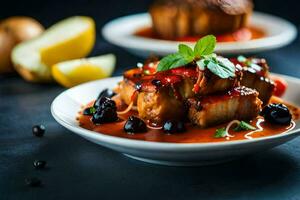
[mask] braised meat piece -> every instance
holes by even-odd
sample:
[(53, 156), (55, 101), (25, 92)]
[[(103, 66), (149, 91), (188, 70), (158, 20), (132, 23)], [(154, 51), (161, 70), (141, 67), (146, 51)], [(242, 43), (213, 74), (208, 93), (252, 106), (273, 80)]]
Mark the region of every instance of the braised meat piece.
[(170, 88), (166, 88), (158, 92), (143, 92), (139, 93), (137, 103), (138, 112), (140, 117), (145, 120), (149, 121), (152, 124), (158, 125), (162, 125), (166, 120), (172, 119), (176, 119), (180, 120), (184, 118), (186, 111), (186, 110), (184, 106), (183, 101), (178, 99), (171, 94), (168, 93), (170, 92)]
[(239, 84), (240, 76), (240, 74), (238, 70), (236, 73), (236, 77), (223, 79), (209, 71), (208, 69), (203, 70), (205, 71), (199, 72), (199, 78), (195, 86), (194, 92), (198, 95), (202, 96), (205, 95), (213, 94), (217, 92), (223, 92), (231, 89)]
[(124, 103), (128, 105), (133, 101), (134, 101), (134, 105), (136, 105), (136, 98), (134, 97), (136, 90), (136, 84), (132, 81), (128, 79), (123, 79), (118, 85), (117, 91), (115, 92), (119, 93), (120, 97), (124, 102)]
[(208, 126), (227, 122), (235, 119), (242, 120), (248, 120), (252, 119), (257, 116), (261, 108), (262, 103), (258, 96), (258, 92), (252, 89), (242, 86), (241, 87), (237, 87), (229, 91), (225, 94), (213, 95), (204, 97), (196, 98), (189, 99), (188, 102), (190, 106), (188, 113), (188, 116), (192, 123), (204, 128)]
[(128, 105), (133, 102), (137, 107), (139, 117), (152, 123), (153, 124), (161, 125), (165, 121), (169, 119), (180, 119), (184, 117), (185, 110), (183, 104), (185, 99), (194, 96), (193, 88), (197, 78), (197, 72), (195, 67), (187, 66), (162, 72), (156, 72), (155, 68), (146, 65), (142, 68), (137, 68), (129, 70), (124, 73), (124, 79), (120, 82), (116, 91), (124, 103)]
[(251, 0), (158, 0), (150, 7), (149, 11), (152, 19), (153, 28), (158, 37), (165, 39), (174, 39), (189, 36), (199, 36), (209, 34), (220, 34), (235, 31), (246, 26), (253, 9), (253, 5)]
[(182, 67), (162, 72), (156, 73), (156, 69), (150, 69), (146, 66), (142, 68), (136, 68), (126, 71), (123, 76), (124, 78), (119, 84), (116, 92), (120, 94), (121, 99), (128, 105), (133, 101), (138, 93), (145, 92), (158, 92), (162, 88), (171, 88), (171, 91), (176, 91), (178, 97), (185, 99), (194, 95), (193, 91), (193, 87), (196, 82), (198, 75), (195, 67), (188, 66), (186, 67)]
[(275, 86), (273, 81), (269, 78), (269, 67), (265, 59), (255, 58), (247, 58), (246, 60), (242, 61), (238, 61), (238, 59), (231, 59), (232, 62), (241, 66), (241, 70), (243, 74), (242, 79), (240, 84), (247, 87), (252, 88), (258, 91), (259, 95), (259, 97), (262, 101), (265, 106), (269, 101), (273, 93), (274, 89)]

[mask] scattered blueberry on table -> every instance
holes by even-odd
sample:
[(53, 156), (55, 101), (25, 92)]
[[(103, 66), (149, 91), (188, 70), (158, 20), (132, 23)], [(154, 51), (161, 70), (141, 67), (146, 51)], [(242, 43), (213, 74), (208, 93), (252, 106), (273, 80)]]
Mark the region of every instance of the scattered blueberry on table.
[(35, 160), (33, 163), (34, 168), (37, 169), (44, 169), (47, 163), (46, 161), (40, 160)]
[(43, 137), (46, 129), (45, 130), (45, 126), (41, 125), (36, 125), (32, 127), (32, 132), (35, 136), (39, 137)]

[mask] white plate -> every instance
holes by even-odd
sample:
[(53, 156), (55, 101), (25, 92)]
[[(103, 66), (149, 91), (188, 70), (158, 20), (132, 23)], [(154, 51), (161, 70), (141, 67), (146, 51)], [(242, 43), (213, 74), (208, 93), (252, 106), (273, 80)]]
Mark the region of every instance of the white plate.
[[(135, 36), (134, 33), (141, 28), (147, 27), (151, 26), (151, 19), (148, 13), (142, 13), (119, 18), (113, 20), (105, 25), (102, 30), (102, 33), (105, 39), (115, 45), (122, 47), (135, 54), (143, 57), (147, 57), (152, 54), (162, 56), (176, 52), (179, 42), (146, 38)], [(266, 36), (262, 38), (249, 41), (239, 42), (222, 42), (217, 44), (215, 53), (228, 54), (256, 53), (256, 52), (274, 49), (285, 46), (290, 43), (296, 38), (297, 30), (295, 26), (289, 22), (278, 17), (267, 14), (256, 12), (254, 12), (252, 17), (251, 24), (256, 27), (260, 28), (266, 32)], [(194, 43), (186, 43), (190, 45)]]
[[(56, 97), (51, 106), (51, 112), (56, 121), (71, 131), (85, 138), (90, 141), (114, 150), (136, 159), (157, 164), (174, 165), (202, 165), (219, 163), (237, 158), (249, 154), (271, 148), (286, 142), (298, 136), (300, 131), (300, 122), (296, 125), (295, 129), (289, 132), (268, 137), (249, 140), (222, 142), (185, 144), (152, 142), (121, 138), (107, 135), (91, 131), (80, 127), (75, 118), (82, 105), (84, 105), (96, 98), (100, 91), (106, 88), (113, 88), (122, 77), (115, 77), (91, 82), (83, 84), (67, 90)], [(288, 101), (300, 105), (300, 79), (282, 76), (287, 80), (289, 87), (284, 97)]]

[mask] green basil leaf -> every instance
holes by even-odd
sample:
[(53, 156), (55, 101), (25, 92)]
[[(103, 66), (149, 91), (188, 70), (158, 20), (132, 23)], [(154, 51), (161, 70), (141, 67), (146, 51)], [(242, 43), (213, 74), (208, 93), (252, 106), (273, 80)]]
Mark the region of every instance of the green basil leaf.
[(184, 44), (180, 44), (178, 48), (179, 50), (179, 52), (187, 61), (192, 62), (194, 58), (194, 53), (192, 49), (193, 48), (191, 48), (188, 46)]
[(90, 107), (90, 113), (95, 113), (96, 112), (96, 108), (92, 107)]
[(247, 58), (241, 55), (240, 54), (237, 58), (238, 61), (243, 63), (247, 61)]
[(201, 56), (203, 56), (207, 55), (212, 54), (215, 48), (216, 44), (216, 37), (212, 35), (206, 35), (208, 36), (203, 37), (199, 40), (197, 42), (194, 48), (194, 53), (195, 57), (201, 58)]
[(219, 128), (221, 129), (217, 129), (214, 136), (216, 138), (223, 138), (227, 135), (226, 130), (225, 128)]
[(157, 71), (163, 71), (178, 67), (183, 66), (191, 62), (187, 60), (180, 54), (178, 53), (174, 53), (176, 54), (171, 54), (167, 56), (160, 60), (160, 61), (157, 67)]
[(209, 61), (204, 59), (200, 59), (202, 60), (198, 60), (196, 63), (200, 70), (203, 71), (207, 65)]
[(234, 129), (234, 131), (238, 132), (244, 130), (255, 130), (257, 129), (253, 126), (249, 124), (244, 121), (241, 121), (238, 126), (237, 125)]
[(224, 69), (224, 70), (228, 72), (230, 78), (231, 77), (235, 77), (235, 66), (229, 59), (221, 57), (217, 57), (217, 60), (220, 66), (221, 65)]
[(223, 79), (231, 77), (235, 77), (235, 67), (233, 63), (232, 63), (227, 59), (219, 57), (218, 56), (216, 60), (209, 60), (211, 61), (207, 64), (207, 68), (213, 73)]

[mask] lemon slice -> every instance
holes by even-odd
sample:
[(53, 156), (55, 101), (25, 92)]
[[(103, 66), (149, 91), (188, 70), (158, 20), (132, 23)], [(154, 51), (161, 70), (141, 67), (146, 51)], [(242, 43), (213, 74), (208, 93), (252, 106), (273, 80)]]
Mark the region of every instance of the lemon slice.
[(12, 61), (17, 71), (28, 81), (41, 82), (52, 81), (51, 72), (51, 66), (56, 63), (71, 59), (76, 59), (85, 57), (93, 48), (95, 41), (95, 24), (92, 18), (81, 16), (74, 16), (61, 21), (52, 26), (48, 29), (40, 36), (32, 40), (27, 41), (16, 46), (12, 52)]
[(103, 78), (110, 77), (115, 67), (116, 59), (112, 53), (105, 55), (83, 59), (79, 59), (68, 61), (63, 62), (55, 64), (52, 68), (52, 74), (55, 80), (62, 85), (66, 87), (70, 87), (86, 82)]

